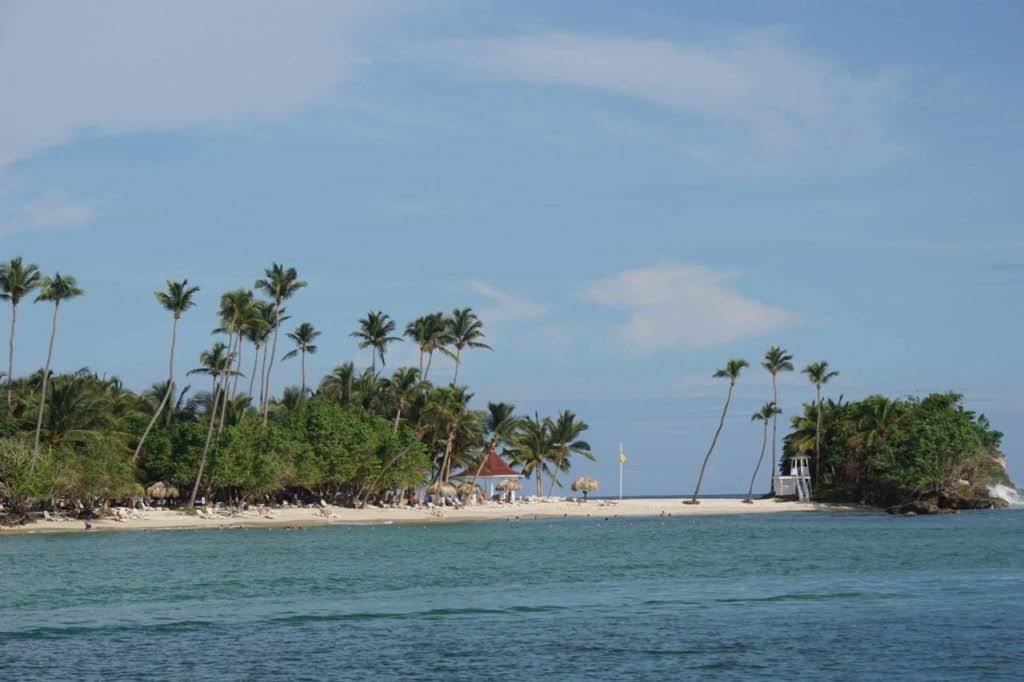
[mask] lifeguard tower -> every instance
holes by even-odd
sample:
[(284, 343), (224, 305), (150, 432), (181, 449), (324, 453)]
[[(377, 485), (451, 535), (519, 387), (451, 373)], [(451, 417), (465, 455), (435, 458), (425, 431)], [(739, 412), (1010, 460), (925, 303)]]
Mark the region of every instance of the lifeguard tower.
[(777, 496), (784, 497), (794, 497), (803, 502), (810, 501), (811, 493), (810, 466), (810, 457), (804, 453), (789, 456), (789, 475), (776, 475), (774, 488)]

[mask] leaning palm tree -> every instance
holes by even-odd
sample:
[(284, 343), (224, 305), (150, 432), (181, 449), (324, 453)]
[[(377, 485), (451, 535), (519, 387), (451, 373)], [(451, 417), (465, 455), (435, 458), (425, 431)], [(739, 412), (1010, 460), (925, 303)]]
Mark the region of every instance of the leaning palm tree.
[(820, 453), (822, 410), (822, 387), (832, 379), (839, 375), (838, 371), (830, 370), (827, 362), (821, 361), (806, 366), (802, 371), (815, 386), (816, 390), (816, 414), (815, 439), (815, 460), (814, 485), (816, 486), (820, 479)]
[[(438, 351), (446, 355), (454, 357), (447, 348), (450, 341), (449, 329), (442, 312), (436, 312), (418, 318), (407, 325), (404, 334), (418, 345), (420, 370), (423, 379), (427, 380), (434, 352)], [(427, 362), (424, 367), (424, 358)]]
[(380, 311), (368, 311), (367, 316), (359, 320), (359, 329), (351, 333), (351, 337), (360, 339), (359, 349), (372, 348), (371, 357), (371, 370), (376, 373), (376, 358), (380, 357), (382, 367), (386, 365), (385, 358), (386, 347), (393, 342), (400, 341), (401, 337), (391, 335), (396, 327), (395, 323), (387, 314)]
[[(585, 422), (578, 420), (573, 412), (565, 409), (555, 420), (547, 419), (549, 433), (555, 450), (555, 463), (554, 470), (556, 474), (566, 466), (571, 455), (578, 454), (590, 460), (594, 459), (588, 443), (579, 439), (580, 435), (589, 428)], [(552, 477), (548, 492), (548, 498), (552, 495), (556, 482), (557, 475)]]
[(192, 508), (195, 502), (207, 459), (219, 405), (221, 400), (227, 401), (226, 389), (227, 385), (226, 380), (222, 387), (219, 382), (219, 378), (230, 376), (230, 352), (224, 343), (218, 342), (208, 351), (203, 351), (200, 356), (200, 366), (189, 371), (188, 375), (199, 374), (211, 376), (212, 388), (209, 405), (205, 411), (208, 421), (206, 434), (196, 478), (189, 500), (188, 508)]
[(282, 359), (284, 360), (301, 354), (300, 376), (301, 378), (301, 396), (306, 396), (306, 381), (305, 362), (307, 354), (315, 354), (318, 347), (313, 342), (322, 333), (314, 329), (313, 325), (307, 322), (303, 322), (294, 331), (287, 334), (288, 338), (295, 344), (296, 348), (284, 355)]
[(58, 314), (61, 302), (84, 295), (84, 291), (77, 286), (77, 282), (73, 276), (64, 276), (58, 273), (51, 277), (44, 277), (40, 285), (40, 291), (35, 300), (54, 303), (53, 313), (47, 359), (43, 374), (33, 451), (34, 456), (38, 454), (48, 380), (51, 368)]
[(168, 281), (166, 292), (155, 292), (156, 299), (164, 309), (172, 313), (172, 334), (169, 357), (169, 370), (166, 391), (151, 419), (139, 440), (133, 455), (133, 462), (137, 461), (142, 448), (151, 430), (174, 392), (174, 362), (178, 324), (182, 313), (195, 305), (193, 298), (199, 290), (198, 286), (188, 287), (188, 279), (181, 281)]
[(268, 417), (271, 377), (275, 356), (279, 329), (282, 321), (281, 317), (283, 313), (282, 302), (290, 298), (300, 289), (307, 286), (306, 282), (299, 279), (295, 268), (287, 268), (274, 262), (271, 268), (265, 269), (265, 278), (257, 281), (254, 287), (264, 290), (274, 300), (276, 318), (274, 324), (274, 331), (270, 357), (264, 382), (264, 396), (262, 408), (263, 414), (263, 425), (266, 426)]
[(8, 414), (12, 408), (12, 384), (14, 376), (13, 364), (14, 360), (15, 334), (17, 315), (17, 307), (23, 297), (39, 286), (42, 276), (36, 264), (23, 264), (21, 256), (10, 260), (8, 264), (0, 265), (0, 300), (10, 301), (12, 308), (12, 313), (9, 342), (9, 359), (7, 377), (7, 400)]
[(768, 425), (769, 421), (774, 421), (781, 412), (774, 402), (769, 402), (751, 416), (751, 421), (764, 421), (764, 427), (762, 448), (753, 473), (747, 495), (743, 502), (752, 503), (752, 492), (755, 481), (757, 475), (766, 451), (768, 432)]
[(726, 364), (725, 368), (720, 369), (714, 373), (713, 378), (729, 378), (729, 385), (727, 396), (719, 422), (709, 449), (703, 461), (695, 490), (691, 499), (685, 502), (689, 504), (699, 504), (698, 496), (707, 464), (712, 454), (724, 424), (734, 387), (743, 369), (750, 364), (744, 359), (729, 359)]
[(497, 403), (488, 402), (485, 420), (485, 429), (486, 439), (483, 453), (473, 476), (472, 483), (475, 485), (482, 471), (490, 452), (496, 452), (499, 446), (513, 444), (516, 432), (519, 426), (519, 419), (514, 414), (515, 407), (511, 404), (501, 402)]
[[(770, 373), (772, 380), (772, 403), (778, 406), (778, 399), (777, 378), (779, 373), (793, 371), (792, 356), (784, 349), (772, 345), (765, 354), (762, 366)], [(772, 418), (772, 465), (769, 469), (770, 475), (770, 492), (774, 492), (774, 472), (778, 462), (776, 450), (777, 436), (777, 413)]]
[(491, 347), (481, 341), (485, 336), (483, 332), (483, 325), (476, 313), (470, 308), (454, 309), (452, 314), (446, 321), (451, 345), (455, 348), (454, 361), (455, 366), (452, 385), (457, 385), (458, 374), (461, 363), (461, 354), (464, 348), (476, 348), (491, 349)]

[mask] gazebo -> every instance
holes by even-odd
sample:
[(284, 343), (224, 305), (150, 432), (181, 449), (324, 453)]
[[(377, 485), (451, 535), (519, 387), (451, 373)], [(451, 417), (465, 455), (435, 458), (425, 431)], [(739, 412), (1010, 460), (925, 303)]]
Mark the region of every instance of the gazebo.
[[(490, 451), (486, 453), (482, 468), (480, 462), (470, 466), (464, 470), (452, 475), (452, 479), (460, 479), (468, 482), (472, 481), (479, 467), (478, 482), (484, 484), (489, 491), (489, 498), (494, 496), (496, 485), (503, 480), (514, 480), (523, 478), (522, 474), (512, 469), (496, 452)], [(515, 491), (510, 491), (512, 502), (515, 498)]]

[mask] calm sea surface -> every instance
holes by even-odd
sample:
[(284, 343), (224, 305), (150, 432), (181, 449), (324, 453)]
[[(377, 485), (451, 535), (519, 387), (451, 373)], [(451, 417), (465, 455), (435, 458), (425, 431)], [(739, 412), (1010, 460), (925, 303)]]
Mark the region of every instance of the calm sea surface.
[(621, 678), (674, 679), (701, 676), (716, 678), (941, 679), (1023, 679), (1024, 669), (1024, 509), (896, 519), (882, 514), (805, 513), (695, 518), (570, 520), (272, 530), (89, 534), (0, 538), (0, 679), (42, 679), (393, 679), (440, 680)]

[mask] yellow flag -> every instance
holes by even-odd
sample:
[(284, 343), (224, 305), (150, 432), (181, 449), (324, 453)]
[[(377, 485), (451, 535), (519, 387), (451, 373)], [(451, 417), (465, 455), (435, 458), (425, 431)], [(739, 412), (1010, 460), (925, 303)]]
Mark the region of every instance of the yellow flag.
[(627, 458), (626, 457), (624, 453), (620, 452), (620, 463), (625, 463)]

